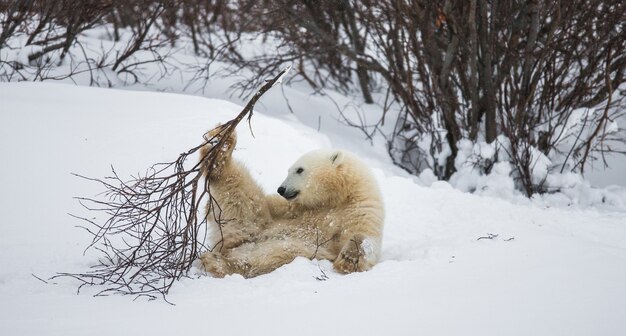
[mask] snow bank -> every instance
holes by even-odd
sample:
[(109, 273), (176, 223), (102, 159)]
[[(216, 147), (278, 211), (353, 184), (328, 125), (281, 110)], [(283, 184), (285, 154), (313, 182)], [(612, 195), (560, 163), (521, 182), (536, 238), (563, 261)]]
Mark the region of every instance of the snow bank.
[[(226, 101), (170, 94), (111, 90), (42, 83), (0, 84), (0, 204), (0, 335), (142, 335), (200, 334), (317, 335), (321, 334), (396, 335), (453, 335), (457, 334), (510, 335), (618, 335), (626, 329), (623, 313), (626, 309), (626, 225), (624, 214), (595, 208), (586, 210), (572, 205), (568, 211), (557, 208), (464, 193), (441, 181), (428, 188), (419, 185), (385, 161), (378, 160), (384, 153), (381, 148), (363, 146), (360, 138), (322, 133), (295, 120), (277, 119), (258, 111), (252, 118), (255, 139), (244, 124), (239, 129), (239, 146), (234, 155), (245, 162), (267, 192), (273, 192), (285, 176), (287, 167), (303, 152), (316, 148), (346, 144), (373, 166), (386, 202), (386, 222), (381, 263), (369, 272), (344, 276), (333, 272), (330, 262), (298, 259), (272, 273), (249, 280), (234, 275), (221, 280), (203, 276), (183, 280), (175, 285), (170, 296), (176, 307), (161, 301), (148, 302), (121, 296), (93, 298), (94, 289), (85, 288), (76, 296), (77, 282), (62, 278), (46, 284), (31, 275), (45, 279), (59, 271), (83, 271), (98, 259), (95, 250), (82, 254), (89, 238), (66, 213), (87, 215), (71, 196), (97, 194), (98, 187), (71, 176), (70, 172), (100, 177), (109, 173), (111, 163), (122, 176), (142, 171), (151, 163), (171, 159), (200, 141), (203, 133), (216, 123), (233, 117), (242, 108)], [(494, 172), (506, 175), (506, 167), (495, 167)]]
[[(454, 188), (477, 195), (495, 197), (521, 204), (532, 202), (538, 206), (566, 208), (570, 207), (601, 208), (616, 211), (626, 211), (626, 189), (616, 185), (605, 187), (595, 187), (580, 174), (568, 171), (560, 172), (561, 164), (557, 161), (560, 156), (549, 157), (545, 155), (535, 147), (530, 146), (530, 175), (533, 185), (539, 186), (545, 192), (534, 194), (530, 200), (520, 192), (521, 187), (516, 186), (515, 180), (516, 172), (509, 158), (509, 140), (500, 135), (495, 141), (489, 144), (483, 141), (473, 142), (467, 139), (459, 141), (459, 151), (455, 160), (456, 171), (452, 176), (449, 182)], [(437, 180), (432, 171), (428, 170), (420, 174), (420, 179), (428, 186)]]

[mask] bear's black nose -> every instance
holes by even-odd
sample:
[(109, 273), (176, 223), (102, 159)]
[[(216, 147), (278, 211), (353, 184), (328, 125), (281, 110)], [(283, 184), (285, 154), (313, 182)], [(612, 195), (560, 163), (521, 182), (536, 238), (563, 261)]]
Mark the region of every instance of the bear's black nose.
[(285, 187), (281, 187), (283, 186), (279, 187), (277, 191), (279, 195), (283, 196), (285, 192)]

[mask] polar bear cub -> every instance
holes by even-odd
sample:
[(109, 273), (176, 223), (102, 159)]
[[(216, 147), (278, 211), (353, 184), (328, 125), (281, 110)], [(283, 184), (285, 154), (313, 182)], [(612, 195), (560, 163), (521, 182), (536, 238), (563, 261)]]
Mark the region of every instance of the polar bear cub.
[[(234, 133), (226, 142), (210, 172), (204, 163), (203, 170), (210, 183), (210, 190), (219, 207), (208, 206), (207, 214), (210, 225), (213, 249), (200, 257), (201, 264), (206, 271), (217, 277), (237, 273), (249, 278), (270, 272), (290, 262), (297, 257), (331, 260), (337, 272), (344, 273), (359, 272), (371, 269), (379, 260), (382, 239), (384, 218), (384, 205), (376, 182), (368, 168), (354, 155), (342, 150), (328, 149), (316, 150), (305, 154), (290, 167), (286, 178), (278, 189), (278, 195), (266, 195), (250, 175), (247, 169), (232, 158), (232, 151), (236, 144), (236, 137)], [(201, 157), (205, 157), (211, 145), (207, 144), (202, 150)], [(215, 130), (208, 133), (209, 138), (217, 134)]]

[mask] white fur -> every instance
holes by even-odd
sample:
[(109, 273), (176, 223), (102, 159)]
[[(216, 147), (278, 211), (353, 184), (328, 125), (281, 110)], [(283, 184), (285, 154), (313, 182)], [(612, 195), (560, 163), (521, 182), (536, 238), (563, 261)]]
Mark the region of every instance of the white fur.
[[(211, 172), (211, 191), (221, 208), (220, 216), (232, 219), (221, 227), (213, 221), (216, 250), (203, 254), (201, 261), (206, 270), (216, 276), (237, 273), (250, 277), (269, 272), (291, 261), (298, 256), (331, 260), (338, 272), (345, 273), (368, 270), (379, 260), (384, 214), (382, 199), (376, 183), (369, 170), (357, 157), (344, 151), (326, 149), (309, 152), (296, 161), (288, 170), (287, 179), (280, 185), (285, 188), (285, 196), (289, 201), (277, 195), (264, 195), (245, 168), (230, 158), (236, 140), (235, 136), (228, 141), (229, 147), (218, 159), (222, 164), (217, 175)], [(209, 213), (208, 218), (212, 219), (215, 213)]]

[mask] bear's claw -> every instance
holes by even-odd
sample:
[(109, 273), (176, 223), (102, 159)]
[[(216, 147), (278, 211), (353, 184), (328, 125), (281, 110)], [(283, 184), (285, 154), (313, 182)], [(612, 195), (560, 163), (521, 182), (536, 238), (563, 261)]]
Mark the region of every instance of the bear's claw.
[(367, 270), (365, 267), (365, 261), (364, 252), (361, 246), (362, 244), (362, 240), (355, 237), (348, 242), (344, 247), (333, 264), (334, 268), (337, 272), (345, 274), (355, 272), (361, 272)]
[(223, 126), (219, 125), (205, 134), (205, 138), (208, 142), (200, 149), (200, 154), (201, 160), (206, 160), (205, 164), (203, 168), (206, 175), (213, 180), (220, 176), (223, 169), (231, 160), (232, 154), (237, 142), (237, 136), (235, 131), (233, 130), (223, 142), (222, 148), (215, 148), (214, 158), (209, 160), (209, 154), (214, 147), (222, 140), (220, 133), (223, 132)]
[(200, 261), (204, 270), (212, 275), (217, 278), (222, 278), (231, 273), (227, 272), (227, 265), (225, 261), (222, 256), (216, 253), (210, 252), (206, 252), (200, 256)]

